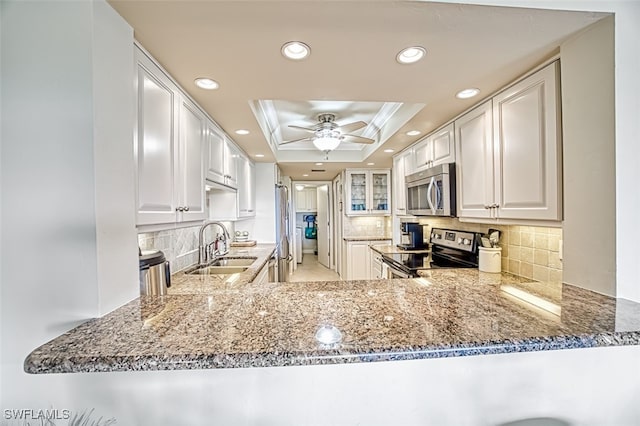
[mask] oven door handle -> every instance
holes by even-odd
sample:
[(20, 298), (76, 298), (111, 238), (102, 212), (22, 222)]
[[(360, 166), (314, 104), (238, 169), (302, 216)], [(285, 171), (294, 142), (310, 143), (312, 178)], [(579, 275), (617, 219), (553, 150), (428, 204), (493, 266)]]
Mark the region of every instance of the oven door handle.
[(436, 214), (436, 210), (433, 201), (432, 196), (432, 192), (434, 184), (435, 178), (431, 177), (427, 190), (427, 201), (429, 206), (432, 211), (433, 216), (434, 215)]

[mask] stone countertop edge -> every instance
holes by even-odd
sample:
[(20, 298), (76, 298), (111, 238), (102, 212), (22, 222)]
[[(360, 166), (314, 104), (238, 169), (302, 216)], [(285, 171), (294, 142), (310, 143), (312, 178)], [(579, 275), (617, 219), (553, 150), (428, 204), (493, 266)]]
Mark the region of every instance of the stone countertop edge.
[[(33, 350), (24, 361), (24, 371), (31, 374), (295, 366), (423, 359), (582, 348), (640, 345), (640, 303), (605, 296), (569, 284), (536, 282), (508, 274), (490, 274), (466, 270), (429, 270), (424, 277), (415, 279), (344, 281), (313, 281), (302, 283), (253, 283), (247, 275), (231, 284), (214, 282), (212, 290), (162, 296), (146, 296), (138, 298), (102, 317), (90, 320)], [(310, 340), (319, 324), (337, 314), (336, 324), (348, 338), (344, 343), (326, 346)], [(517, 300), (504, 291), (515, 288), (557, 304), (563, 314), (553, 315)], [(256, 269), (273, 253), (274, 245), (263, 245), (252, 252), (256, 257)], [(202, 276), (188, 276), (183, 285), (203, 280)], [(336, 312), (330, 315), (325, 311), (328, 301)], [(243, 249), (229, 256), (250, 256)], [(425, 333), (424, 325), (435, 327)]]
[(38, 361), (37, 350), (31, 353), (24, 363), (24, 372), (32, 374), (79, 373), (105, 372), (156, 371), (234, 368), (274, 367), (343, 364), (430, 359), (469, 356), (532, 352), (568, 349), (636, 345), (640, 345), (640, 331), (630, 332), (600, 333), (595, 335), (573, 336), (555, 336), (546, 338), (512, 339), (471, 343), (456, 345), (440, 345), (420, 347), (401, 347), (359, 352), (355, 351), (345, 353), (338, 350), (300, 353), (290, 352), (268, 353), (228, 353), (206, 354), (187, 354), (176, 356), (136, 356), (130, 355), (102, 357), (98, 356), (77, 356), (64, 359), (49, 358)]

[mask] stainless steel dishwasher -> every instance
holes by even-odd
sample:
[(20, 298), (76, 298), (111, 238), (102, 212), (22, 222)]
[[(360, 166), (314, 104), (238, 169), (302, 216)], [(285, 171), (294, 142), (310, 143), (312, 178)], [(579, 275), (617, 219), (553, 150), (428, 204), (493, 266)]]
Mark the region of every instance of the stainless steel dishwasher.
[(268, 282), (277, 282), (278, 280), (278, 255), (276, 250), (269, 260), (268, 267)]

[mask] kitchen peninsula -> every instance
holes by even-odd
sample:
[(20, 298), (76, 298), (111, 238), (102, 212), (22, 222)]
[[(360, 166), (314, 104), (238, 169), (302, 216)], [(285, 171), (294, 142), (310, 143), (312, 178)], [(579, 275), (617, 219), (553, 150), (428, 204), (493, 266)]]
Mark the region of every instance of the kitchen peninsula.
[[(25, 361), (25, 371), (31, 373), (62, 373), (264, 367), (390, 361), (594, 347), (640, 345), (640, 304), (601, 295), (569, 285), (533, 282), (508, 274), (490, 274), (469, 270), (433, 270), (416, 279), (255, 284), (240, 276), (232, 282), (219, 282), (206, 275), (179, 275), (169, 295), (141, 297), (105, 316), (85, 323), (33, 351)], [(322, 343), (318, 333), (322, 327), (340, 331), (341, 339), (333, 344)], [(269, 259), (272, 249), (246, 250), (245, 255), (258, 255), (258, 269)], [(244, 274), (256, 274), (252, 269)]]

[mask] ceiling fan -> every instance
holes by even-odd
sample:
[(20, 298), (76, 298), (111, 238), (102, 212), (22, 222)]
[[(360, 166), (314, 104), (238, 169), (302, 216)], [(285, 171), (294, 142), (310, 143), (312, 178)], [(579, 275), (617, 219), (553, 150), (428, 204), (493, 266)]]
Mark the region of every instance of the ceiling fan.
[(318, 122), (313, 128), (304, 127), (293, 125), (288, 125), (289, 128), (303, 130), (314, 135), (298, 139), (281, 142), (280, 145), (304, 141), (311, 140), (316, 148), (327, 153), (337, 148), (342, 141), (365, 144), (371, 144), (376, 141), (370, 138), (349, 134), (368, 125), (362, 121), (358, 121), (339, 126), (335, 121), (335, 114), (329, 113), (322, 113), (317, 116)]

